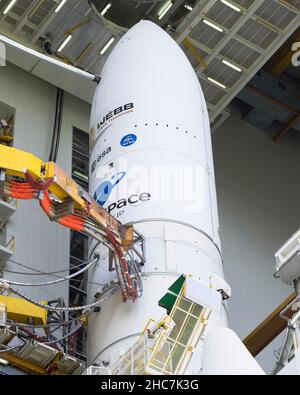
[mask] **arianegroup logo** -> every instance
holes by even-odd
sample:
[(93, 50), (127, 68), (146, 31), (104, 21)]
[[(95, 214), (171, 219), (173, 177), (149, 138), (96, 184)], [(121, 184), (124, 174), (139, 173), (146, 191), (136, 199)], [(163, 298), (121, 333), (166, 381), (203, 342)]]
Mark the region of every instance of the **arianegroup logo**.
[(137, 139), (137, 136), (134, 134), (127, 134), (122, 138), (120, 142), (121, 146), (126, 147), (130, 146), (136, 143)]
[(107, 201), (112, 191), (120, 182), (125, 176), (127, 172), (120, 172), (110, 177), (110, 179), (103, 181), (97, 188), (94, 194), (94, 199), (99, 205), (103, 206)]

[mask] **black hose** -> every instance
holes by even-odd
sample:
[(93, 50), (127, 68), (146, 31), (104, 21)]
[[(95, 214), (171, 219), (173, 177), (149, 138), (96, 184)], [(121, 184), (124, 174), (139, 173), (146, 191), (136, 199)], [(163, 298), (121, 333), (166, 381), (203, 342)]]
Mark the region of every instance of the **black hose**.
[(64, 91), (60, 89), (60, 96), (59, 109), (58, 124), (57, 131), (57, 135), (54, 153), (54, 156), (53, 161), (55, 162), (57, 159), (58, 151), (60, 142), (61, 132), (62, 117), (63, 113), (64, 97)]
[(53, 132), (51, 142), (51, 146), (50, 150), (49, 161), (53, 161), (54, 162), (56, 161), (59, 147), (61, 132), (61, 127), (63, 110), (64, 96), (64, 92), (61, 88), (57, 88), (56, 100), (55, 117), (54, 121)]
[(56, 100), (55, 113), (53, 130), (52, 135), (51, 144), (50, 148), (49, 161), (52, 161), (53, 155), (53, 151), (55, 143), (57, 131), (57, 121), (58, 105), (60, 92), (59, 91), (59, 87), (56, 92)]

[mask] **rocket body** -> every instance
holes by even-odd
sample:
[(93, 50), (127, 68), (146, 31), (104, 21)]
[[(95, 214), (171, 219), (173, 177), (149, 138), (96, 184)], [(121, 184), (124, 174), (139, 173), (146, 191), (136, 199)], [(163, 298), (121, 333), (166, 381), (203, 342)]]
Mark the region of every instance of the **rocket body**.
[[(118, 293), (106, 301), (98, 314), (92, 316), (89, 323), (88, 350), (89, 363), (112, 363), (135, 342), (149, 319), (159, 320), (166, 312), (158, 306), (158, 300), (166, 293), (169, 286), (182, 274), (190, 275), (208, 283), (213, 273), (223, 278), (223, 268), (220, 243), (218, 232), (219, 227), (209, 120), (205, 100), (197, 76), (183, 52), (168, 34), (151, 22), (142, 21), (127, 32), (115, 47), (102, 70), (101, 81), (97, 88), (93, 103), (91, 119), (91, 154), (90, 191), (96, 201), (123, 224), (132, 224), (144, 237), (146, 262), (140, 269), (143, 276), (143, 295), (134, 302), (121, 303)], [(89, 299), (93, 299), (101, 284), (108, 283), (116, 278), (116, 274), (108, 269), (108, 253), (104, 248), (100, 263), (89, 274)], [(213, 314), (210, 325), (227, 325), (227, 315), (224, 305), (220, 314)], [(192, 359), (188, 373), (196, 373), (200, 368), (201, 357), (199, 348)]]

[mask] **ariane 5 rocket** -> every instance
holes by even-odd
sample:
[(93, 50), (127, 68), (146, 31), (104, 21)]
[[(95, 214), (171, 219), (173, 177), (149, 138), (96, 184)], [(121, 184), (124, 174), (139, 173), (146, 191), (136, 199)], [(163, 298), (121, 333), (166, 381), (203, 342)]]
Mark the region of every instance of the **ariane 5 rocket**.
[[(157, 302), (181, 274), (190, 275), (210, 285), (213, 277), (223, 280), (223, 264), (218, 230), (219, 226), (210, 127), (207, 109), (203, 93), (196, 74), (182, 50), (168, 34), (152, 22), (141, 21), (127, 32), (120, 40), (111, 53), (101, 73), (101, 81), (97, 88), (92, 107), (91, 124), (91, 155), (90, 190), (95, 200), (123, 224), (133, 224), (135, 229), (143, 236), (145, 263), (136, 259), (136, 264), (143, 280), (143, 294), (134, 302), (121, 303), (119, 295), (115, 294), (103, 304), (99, 313), (91, 317), (89, 323), (88, 350), (89, 363), (110, 366), (136, 341), (149, 319), (158, 320), (165, 313)], [(91, 301), (99, 290), (100, 284), (105, 285), (116, 279), (116, 273), (109, 268), (110, 253), (104, 249), (99, 265), (93, 269), (89, 276), (90, 286), (88, 293)], [(223, 302), (220, 311), (212, 315), (209, 326), (227, 326), (227, 311)], [(200, 368), (201, 346), (195, 353), (187, 372), (196, 373)]]

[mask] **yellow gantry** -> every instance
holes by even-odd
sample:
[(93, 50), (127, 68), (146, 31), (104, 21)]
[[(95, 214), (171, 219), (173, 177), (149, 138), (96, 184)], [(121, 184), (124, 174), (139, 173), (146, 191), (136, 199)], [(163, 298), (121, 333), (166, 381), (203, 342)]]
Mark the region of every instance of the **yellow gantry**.
[[(47, 315), (48, 311), (45, 309), (37, 306), (27, 301), (20, 298), (13, 297), (0, 295), (0, 304), (6, 305), (7, 313), (7, 318), (10, 320), (26, 324), (32, 323), (35, 325), (47, 325)], [(45, 301), (41, 301), (41, 303), (46, 305), (48, 303)]]
[(47, 180), (54, 179), (48, 189), (52, 193), (61, 201), (71, 200), (74, 205), (74, 208), (83, 211), (87, 210), (89, 215), (95, 222), (104, 231), (108, 228), (113, 231), (118, 240), (125, 248), (129, 247), (132, 243), (133, 232), (132, 227), (123, 225), (108, 213), (95, 201), (70, 177), (56, 164), (52, 162), (45, 162), (30, 153), (17, 149), (5, 146), (0, 144), (0, 169), (4, 170), (7, 175), (19, 177), (24, 179), (27, 171), (37, 182), (46, 182)]

